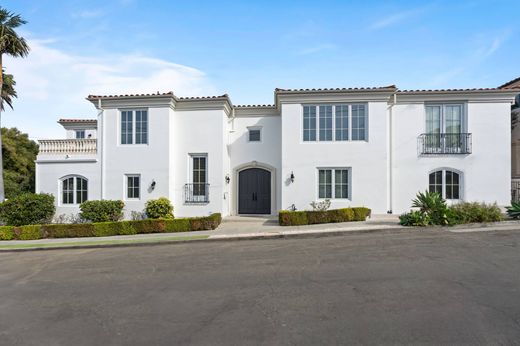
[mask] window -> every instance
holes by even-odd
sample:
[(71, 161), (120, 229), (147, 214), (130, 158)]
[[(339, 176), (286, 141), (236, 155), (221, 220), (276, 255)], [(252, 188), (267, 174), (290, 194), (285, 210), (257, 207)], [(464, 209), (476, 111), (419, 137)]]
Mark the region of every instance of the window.
[(426, 121), (425, 127), (426, 133), (426, 143), (427, 148), (436, 148), (440, 151), (456, 152), (465, 146), (466, 140), (462, 134), (463, 132), (463, 104), (444, 104), (438, 105), (432, 104), (425, 107)]
[(148, 144), (148, 115), (147, 110), (126, 110), (121, 112), (121, 144)]
[(127, 184), (127, 199), (139, 199), (140, 197), (140, 175), (128, 175), (126, 176)]
[(337, 168), (335, 169), (318, 169), (318, 197), (321, 199), (349, 199), (349, 169), (345, 168)]
[[(368, 140), (368, 106), (365, 104), (341, 104), (337, 105), (323, 105), (313, 106), (309, 105), (303, 106), (303, 141), (364, 141)], [(316, 121), (316, 114), (318, 114), (318, 121)]]
[(438, 193), (445, 199), (452, 200), (456, 200), (461, 199), (461, 174), (454, 171), (448, 170), (440, 170), (430, 173), (429, 178), (429, 191)]
[(192, 155), (192, 172), (193, 194), (195, 196), (201, 196), (201, 197), (206, 195), (207, 171), (207, 155)]
[(85, 130), (75, 130), (75, 138), (78, 139), (84, 139), (85, 137)]
[(72, 176), (73, 177), (68, 177), (62, 180), (62, 204), (79, 204), (83, 202), (88, 200), (88, 180), (82, 177)]
[(248, 141), (251, 142), (260, 142), (261, 140), (261, 128), (248, 128)]

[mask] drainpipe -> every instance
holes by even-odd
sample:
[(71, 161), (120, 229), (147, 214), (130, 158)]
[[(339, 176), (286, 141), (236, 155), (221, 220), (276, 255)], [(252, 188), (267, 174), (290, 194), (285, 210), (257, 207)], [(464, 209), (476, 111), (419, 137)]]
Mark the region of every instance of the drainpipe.
[(387, 214), (393, 214), (393, 107), (397, 101), (397, 93), (392, 94), (393, 100), (391, 100), (389, 108), (388, 132), (388, 161), (387, 165), (388, 187), (388, 196), (387, 207), (388, 207)]
[[(104, 156), (105, 158), (104, 151), (105, 136), (104, 121), (104, 110), (102, 107), (101, 99), (99, 97), (98, 102), (98, 127), (97, 132), (98, 144), (100, 144), (98, 149), (100, 152), (100, 190), (100, 199), (103, 200), (104, 198), (104, 194), (105, 190), (104, 185)], [(100, 126), (101, 128), (101, 134), (100, 131)]]

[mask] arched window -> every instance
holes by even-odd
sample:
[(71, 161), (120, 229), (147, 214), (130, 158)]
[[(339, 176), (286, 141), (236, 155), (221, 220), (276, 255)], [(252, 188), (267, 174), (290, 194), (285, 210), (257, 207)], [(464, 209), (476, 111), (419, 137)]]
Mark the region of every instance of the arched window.
[(68, 176), (62, 180), (62, 204), (79, 204), (83, 202), (88, 200), (88, 182), (85, 178), (78, 176)]
[(447, 169), (441, 169), (430, 173), (429, 178), (429, 192), (438, 192), (444, 199), (451, 200), (457, 200), (462, 199), (461, 195), (462, 173), (457, 172)]

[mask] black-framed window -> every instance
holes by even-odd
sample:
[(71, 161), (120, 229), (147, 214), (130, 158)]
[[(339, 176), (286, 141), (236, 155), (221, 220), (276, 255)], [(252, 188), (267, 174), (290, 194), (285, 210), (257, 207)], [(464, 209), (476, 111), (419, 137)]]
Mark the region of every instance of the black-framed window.
[(127, 199), (139, 199), (140, 197), (140, 186), (141, 188), (140, 179), (140, 175), (128, 175), (126, 176), (127, 184)]
[(66, 178), (62, 180), (62, 204), (80, 204), (88, 200), (88, 182), (85, 178), (77, 176), (72, 176)]
[(349, 168), (320, 168), (318, 171), (318, 198), (323, 199), (348, 199), (349, 197)]
[(447, 169), (441, 169), (430, 173), (429, 178), (429, 191), (439, 193), (444, 199), (453, 200), (457, 200), (462, 199), (461, 196), (462, 188), (461, 190), (462, 180), (461, 173), (457, 172)]
[(121, 113), (121, 144), (148, 144), (148, 122), (148, 110), (122, 110)]

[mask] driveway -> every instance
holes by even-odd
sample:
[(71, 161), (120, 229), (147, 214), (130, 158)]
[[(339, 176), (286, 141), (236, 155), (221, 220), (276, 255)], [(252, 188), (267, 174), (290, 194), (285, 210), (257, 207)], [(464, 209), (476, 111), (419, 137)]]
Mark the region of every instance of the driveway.
[(520, 337), (520, 231), (466, 233), (462, 234), (430, 231), (394, 231), (371, 234), (357, 234), (322, 238), (176, 244), (146, 247), (62, 250), (0, 254), (0, 343), (7, 345), (169, 345), (175, 344), (220, 345), (276, 344), (518, 344)]

